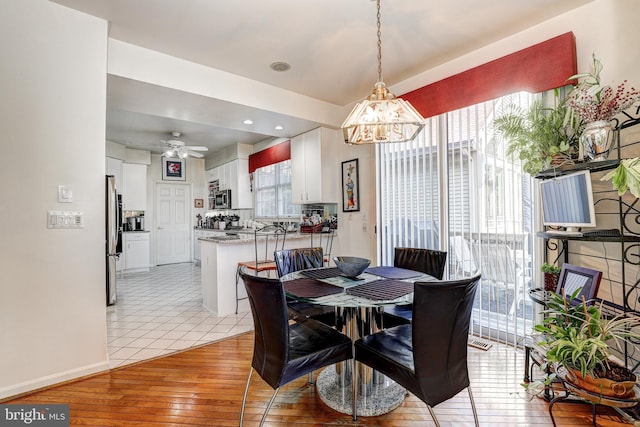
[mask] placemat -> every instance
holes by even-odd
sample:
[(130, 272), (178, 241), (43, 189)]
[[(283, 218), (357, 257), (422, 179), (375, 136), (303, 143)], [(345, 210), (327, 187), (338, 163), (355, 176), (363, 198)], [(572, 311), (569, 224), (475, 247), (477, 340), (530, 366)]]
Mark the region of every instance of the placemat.
[(301, 271), (300, 273), (305, 276), (310, 278), (319, 279), (325, 279), (335, 277), (341, 275), (341, 271), (336, 266), (331, 268), (325, 268), (309, 270)]
[(310, 278), (300, 278), (288, 281), (285, 281), (283, 285), (286, 292), (301, 298), (315, 298), (340, 293), (344, 290), (342, 287), (329, 284)]
[(372, 300), (392, 300), (413, 292), (414, 288), (413, 283), (396, 280), (382, 279), (348, 288), (345, 293), (355, 296), (366, 298)]
[(421, 276), (423, 273), (412, 270), (389, 266), (379, 266), (375, 267), (370, 267), (365, 272), (389, 279), (407, 279)]

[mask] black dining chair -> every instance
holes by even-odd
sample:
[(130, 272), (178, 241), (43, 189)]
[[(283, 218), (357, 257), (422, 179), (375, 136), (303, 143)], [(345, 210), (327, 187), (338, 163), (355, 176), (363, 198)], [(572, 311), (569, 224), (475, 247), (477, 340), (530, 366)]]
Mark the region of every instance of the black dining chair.
[[(314, 247), (312, 248), (298, 248), (275, 251), (274, 258), (279, 277), (297, 271), (306, 269), (323, 267), (324, 263), (323, 247)], [(332, 326), (335, 325), (335, 311), (334, 307), (315, 304), (287, 297), (287, 303), (290, 317), (295, 320), (302, 318), (311, 318)]]
[[(402, 268), (421, 272), (442, 280), (446, 266), (447, 252), (428, 249), (416, 248), (396, 247), (394, 250), (394, 267)], [(391, 327), (412, 322), (413, 306), (409, 304), (386, 307), (384, 311), (383, 325)]]
[(275, 390), (259, 423), (263, 424), (280, 387), (317, 369), (352, 358), (352, 343), (350, 338), (328, 326), (311, 319), (302, 319), (296, 322), (290, 322), (282, 282), (278, 279), (274, 279), (247, 274), (244, 268), (239, 272), (247, 292), (253, 317), (255, 331), (253, 356), (244, 394), (240, 418), (240, 426), (243, 426), (245, 406), (252, 374), (254, 369), (266, 383)]
[[(414, 287), (414, 316), (411, 324), (401, 325), (366, 336), (356, 341), (354, 345), (354, 358), (392, 379), (427, 404), (428, 409), (438, 427), (439, 423), (432, 407), (451, 398), (467, 387), (471, 403), (475, 424), (479, 425), (475, 405), (470, 387), (467, 362), (467, 347), (470, 319), (475, 295), (480, 275), (460, 280), (436, 282), (415, 282)], [(357, 382), (358, 369), (354, 369), (352, 381)]]

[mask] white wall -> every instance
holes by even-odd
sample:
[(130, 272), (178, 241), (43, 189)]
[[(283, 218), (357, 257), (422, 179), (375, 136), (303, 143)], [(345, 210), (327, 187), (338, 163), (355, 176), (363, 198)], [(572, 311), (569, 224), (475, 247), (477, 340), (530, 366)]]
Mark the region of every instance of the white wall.
[[(105, 128), (107, 23), (45, 0), (5, 0), (0, 15), (0, 80), (3, 165), (0, 169), (1, 194), (0, 203), (0, 235), (2, 240), (0, 260), (0, 398), (108, 368), (106, 339), (104, 202), (105, 182)], [(84, 212), (85, 228), (74, 230), (46, 229), (47, 210), (71, 210)], [(57, 203), (57, 185), (67, 185), (73, 188), (73, 203)]]
[(376, 225), (375, 208), (375, 150), (373, 145), (354, 146), (341, 144), (336, 151), (337, 153), (335, 161), (336, 167), (336, 172), (339, 176), (337, 182), (340, 187), (338, 194), (342, 195), (341, 163), (347, 160), (358, 159), (359, 173), (359, 185), (360, 211), (354, 212), (343, 212), (343, 202), (339, 200), (337, 209), (338, 213), (338, 236), (331, 255), (340, 256), (357, 256), (371, 259), (371, 265), (377, 265), (375, 223)]
[(640, 2), (633, 0), (596, 0), (591, 3), (504, 39), (419, 74), (391, 87), (393, 93), (402, 94), (506, 55), (556, 36), (571, 31), (576, 37), (578, 70), (587, 70), (591, 61), (591, 54), (595, 53), (602, 60), (605, 67), (601, 75), (605, 81), (615, 81), (626, 78), (637, 87), (640, 86), (640, 76), (637, 72), (638, 66), (638, 57), (635, 53), (634, 41), (638, 39), (640, 29), (634, 21), (640, 13)]

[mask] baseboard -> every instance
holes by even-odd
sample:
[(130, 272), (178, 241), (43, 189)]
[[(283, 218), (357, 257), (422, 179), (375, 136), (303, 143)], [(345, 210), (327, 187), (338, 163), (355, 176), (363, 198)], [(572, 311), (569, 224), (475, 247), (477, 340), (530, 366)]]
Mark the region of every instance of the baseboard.
[(81, 377), (91, 375), (111, 369), (108, 361), (102, 362), (63, 372), (52, 375), (42, 377), (21, 383), (2, 388), (0, 388), (0, 402), (28, 393), (34, 392), (40, 389), (66, 382), (70, 380), (75, 380)]

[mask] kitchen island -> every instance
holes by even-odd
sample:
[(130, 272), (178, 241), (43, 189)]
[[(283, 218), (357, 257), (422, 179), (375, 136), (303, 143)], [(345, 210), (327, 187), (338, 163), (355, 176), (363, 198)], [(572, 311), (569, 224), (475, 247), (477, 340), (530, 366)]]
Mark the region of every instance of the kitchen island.
[[(219, 236), (199, 238), (201, 249), (201, 282), (204, 307), (219, 317), (235, 314), (236, 300), (236, 274), (238, 262), (253, 260), (255, 256), (254, 235), (253, 231), (237, 231), (235, 235), (225, 234), (221, 232)], [(284, 248), (310, 247), (311, 242), (311, 235), (304, 233), (287, 233)], [(244, 299), (239, 302), (238, 312), (246, 312), (250, 311), (248, 300)], [(240, 281), (239, 286), (239, 297), (246, 297), (244, 286)], [(314, 243), (319, 241), (317, 233), (314, 238)], [(274, 271), (272, 277), (277, 276)]]

